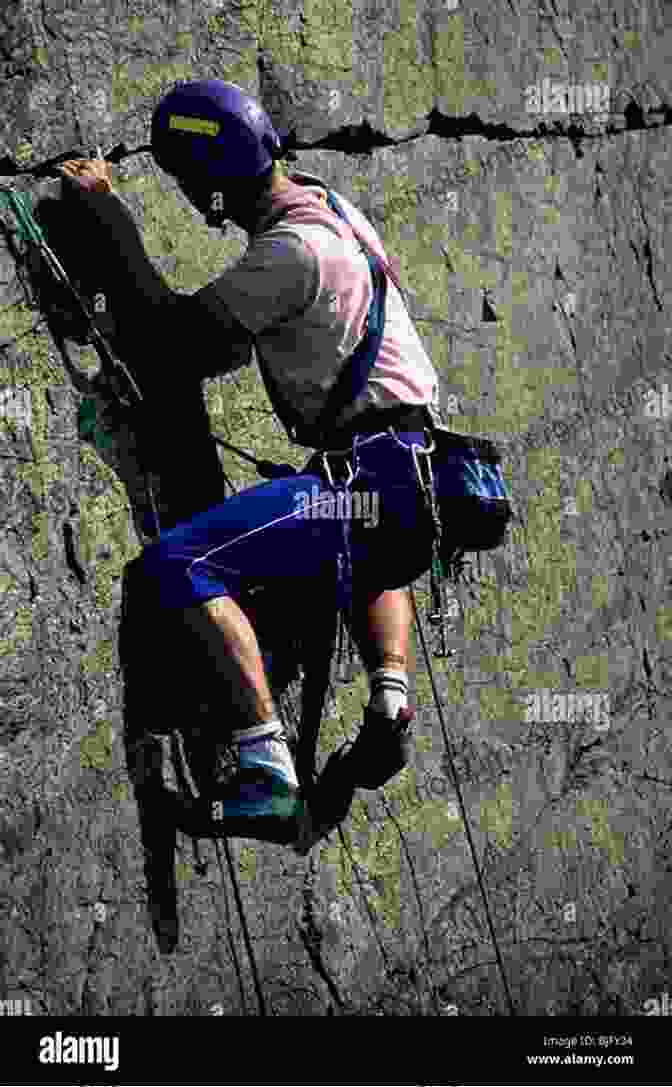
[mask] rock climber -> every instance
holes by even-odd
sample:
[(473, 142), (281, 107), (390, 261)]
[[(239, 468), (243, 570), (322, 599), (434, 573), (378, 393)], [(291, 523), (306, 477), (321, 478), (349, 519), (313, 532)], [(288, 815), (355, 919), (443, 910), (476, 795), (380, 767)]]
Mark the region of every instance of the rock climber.
[[(143, 313), (142, 327), (161, 329), (166, 352), (146, 365), (176, 367), (181, 344), (185, 371), (200, 351), (214, 357), (213, 373), (224, 374), (252, 362), (252, 346), (272, 403), (293, 440), (317, 450), (303, 472), (248, 488), (168, 530), (144, 550), (144, 572), (160, 589), (161, 607), (180, 611), (211, 657), (221, 683), (222, 705), (235, 704), (245, 725), (230, 737), (237, 768), (226, 790), (225, 812), (271, 813), (278, 797), (300, 797), (300, 788), (286, 736), (273, 699), (256, 634), (239, 602), (247, 586), (285, 578), (307, 587), (340, 570), (354, 635), (370, 679), (370, 697), (356, 741), (344, 748), (339, 764), (354, 788), (377, 789), (402, 770), (410, 758), (412, 712), (407, 704), (412, 612), (407, 586), (431, 565), (431, 532), (418, 479), (418, 451), (428, 447), (427, 412), (438, 411), (438, 377), (407, 311), (395, 276), (387, 281), (382, 344), (363, 393), (329, 420), (318, 441), (310, 434), (341, 371), (365, 333), (373, 286), (365, 245), (389, 266), (380, 238), (367, 218), (341, 194), (335, 194), (349, 221), (345, 222), (326, 204), (327, 185), (312, 174), (286, 173), (280, 162), (288, 149), (259, 103), (235, 84), (209, 79), (177, 84), (160, 102), (152, 116), (151, 153), (212, 228), (224, 229), (230, 220), (249, 234), (244, 257), (190, 297), (168, 288), (149, 259), (130, 211), (113, 187), (109, 167), (101, 158), (65, 162), (61, 173), (110, 239), (104, 257), (113, 312)], [(346, 527), (333, 499), (345, 488), (352, 493), (376, 495), (376, 523), (352, 516)], [(333, 517), (311, 515), (308, 506), (332, 501)]]

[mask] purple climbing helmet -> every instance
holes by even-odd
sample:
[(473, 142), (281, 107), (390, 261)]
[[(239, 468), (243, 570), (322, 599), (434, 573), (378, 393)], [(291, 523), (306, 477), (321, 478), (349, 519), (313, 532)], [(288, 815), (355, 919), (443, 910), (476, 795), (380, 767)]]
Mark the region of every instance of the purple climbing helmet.
[(230, 190), (261, 180), (270, 173), (274, 160), (283, 157), (283, 141), (265, 111), (256, 100), (235, 84), (215, 79), (177, 83), (158, 105), (153, 114), (151, 128), (151, 144), (153, 157), (160, 167), (191, 188), (196, 187), (201, 191)]

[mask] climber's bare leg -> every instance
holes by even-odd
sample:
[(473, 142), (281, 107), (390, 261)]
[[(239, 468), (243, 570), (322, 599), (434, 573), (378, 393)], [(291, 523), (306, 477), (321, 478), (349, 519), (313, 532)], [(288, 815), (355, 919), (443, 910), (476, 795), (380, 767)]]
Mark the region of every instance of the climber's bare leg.
[(276, 719), (276, 710), (266, 674), (260, 649), (255, 632), (246, 615), (230, 596), (222, 596), (184, 611), (186, 625), (201, 639), (221, 682), (221, 692), (223, 701), (237, 711), (249, 727)]

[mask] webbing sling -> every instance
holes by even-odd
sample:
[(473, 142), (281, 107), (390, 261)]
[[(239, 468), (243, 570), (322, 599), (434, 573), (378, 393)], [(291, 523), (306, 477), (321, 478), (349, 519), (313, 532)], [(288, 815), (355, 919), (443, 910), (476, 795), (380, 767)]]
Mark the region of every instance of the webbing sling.
[(391, 271), (369, 248), (359, 232), (354, 229), (340, 203), (331, 191), (327, 189), (327, 203), (331, 210), (347, 223), (364, 248), (371, 273), (373, 285), (373, 296), (368, 312), (366, 332), (355, 350), (348, 360), (329, 393), (325, 404), (317, 419), (312, 424), (306, 424), (296, 409), (281, 393), (276, 381), (269, 371), (261, 356), (261, 352), (257, 351), (258, 361), (272, 405), (292, 441), (298, 444), (314, 448), (321, 448), (327, 430), (331, 429), (343, 410), (355, 402), (365, 389), (371, 370), (375, 364), (383, 337), (387, 288), (387, 276)]

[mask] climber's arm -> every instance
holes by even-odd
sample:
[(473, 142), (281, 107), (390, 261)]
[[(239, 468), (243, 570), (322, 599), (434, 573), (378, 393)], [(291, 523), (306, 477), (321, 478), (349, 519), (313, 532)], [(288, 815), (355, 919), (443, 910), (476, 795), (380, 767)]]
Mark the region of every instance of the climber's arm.
[(148, 363), (155, 372), (158, 355), (166, 361), (179, 358), (184, 368), (199, 372), (200, 376), (212, 376), (232, 371), (250, 363), (252, 359), (252, 336), (220, 299), (214, 297), (207, 287), (192, 296), (176, 292), (167, 284), (146, 253), (142, 236), (130, 209), (119, 195), (112, 189), (107, 192), (83, 191), (76, 192), (88, 210), (92, 235), (91, 240), (99, 256), (104, 283), (117, 329), (117, 341), (125, 357), (141, 376), (139, 367), (146, 371)]
[(214, 376), (232, 372), (252, 362), (253, 335), (237, 318), (231, 310), (208, 286), (190, 296), (178, 296), (178, 306), (185, 314), (193, 329), (193, 346), (204, 353), (201, 362), (204, 376)]

